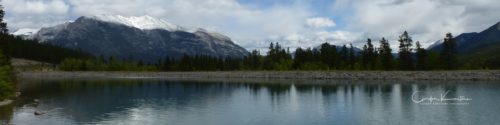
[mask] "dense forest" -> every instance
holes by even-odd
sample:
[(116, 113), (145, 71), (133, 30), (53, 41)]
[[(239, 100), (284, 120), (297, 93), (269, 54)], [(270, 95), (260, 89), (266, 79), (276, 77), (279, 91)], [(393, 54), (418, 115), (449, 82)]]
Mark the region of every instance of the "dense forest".
[(319, 48), (297, 48), (293, 54), (289, 49), (283, 47), (278, 43), (270, 43), (268, 52), (263, 56), (259, 51), (254, 50), (243, 58), (218, 57), (214, 57), (203, 55), (198, 55), (192, 56), (188, 55), (184, 55), (180, 58), (171, 58), (167, 57), (152, 64), (145, 64), (141, 62), (125, 61), (119, 61), (112, 58), (106, 59), (102, 57), (98, 59), (89, 59), (85, 60), (79, 59), (66, 59), (59, 66), (61, 70), (74, 71), (223, 71), (246, 70), (450, 70), (463, 69), (457, 55), (455, 42), (452, 35), (449, 32), (444, 39), (444, 49), (440, 52), (432, 52), (422, 48), (420, 42), (414, 42), (407, 32), (405, 32), (399, 36), (400, 49), (395, 57), (388, 41), (383, 37), (379, 42), (379, 47), (374, 46), (372, 40), (368, 39), (360, 52), (356, 52), (352, 45), (345, 45), (338, 47), (325, 42)]
[(58, 64), (67, 58), (88, 59), (95, 58), (95, 57), (82, 51), (78, 51), (60, 47), (47, 44), (40, 43), (36, 40), (27, 40), (20, 37), (13, 36), (11, 35), (5, 34), (0, 36), (0, 40), (3, 42), (0, 42), (1, 49), (5, 51), (6, 55), (15, 58), (22, 58), (26, 59)]
[(4, 56), (3, 52), (0, 52), (0, 101), (11, 97), (13, 92), (14, 92), (15, 88), (14, 82), (14, 78), (15, 78), (11, 67), (9, 62), (6, 56)]
[(0, 45), (5, 52), (7, 57), (22, 58), (39, 61), (52, 63), (58, 66), (60, 70), (71, 71), (223, 71), (246, 70), (450, 70), (463, 68), (459, 62), (454, 46), (455, 43), (451, 34), (447, 34), (444, 43), (444, 48), (442, 52), (432, 52), (422, 48), (419, 42), (415, 42), (415, 48), (413, 41), (406, 31), (399, 37), (400, 49), (398, 54), (394, 54), (388, 41), (384, 38), (380, 39), (378, 47), (374, 46), (372, 40), (368, 39), (360, 52), (355, 51), (352, 45), (335, 46), (325, 42), (317, 48), (297, 48), (293, 54), (289, 49), (284, 47), (278, 43), (270, 43), (267, 54), (263, 55), (255, 49), (243, 58), (219, 57), (215, 57), (203, 55), (184, 55), (179, 58), (175, 58), (167, 57), (155, 63), (146, 63), (138, 61), (118, 59), (111, 57), (105, 57), (101, 56), (97, 58), (84, 52), (72, 50), (47, 44), (40, 43), (35, 40), (27, 40), (17, 37), (5, 34), (0, 36), (1, 41)]
[[(15, 79), (14, 74), (10, 66), (10, 60), (8, 56), (5, 56), (3, 49), (0, 49), (0, 101), (2, 101), (11, 97), (12, 97), (13, 94), (15, 90), (14, 79)], [(0, 36), (4, 36), (9, 33), (8, 32), (6, 23), (3, 20), (4, 14), (5, 14), (2, 8), (2, 6), (0, 6)], [(5, 41), (1, 39), (0, 39), (2, 43)]]

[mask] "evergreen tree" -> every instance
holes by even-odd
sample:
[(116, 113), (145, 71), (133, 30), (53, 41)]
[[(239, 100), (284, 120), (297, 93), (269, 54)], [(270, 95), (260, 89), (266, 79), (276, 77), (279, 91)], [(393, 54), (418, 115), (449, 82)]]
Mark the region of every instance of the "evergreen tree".
[(5, 11), (4, 13), (3, 7), (4, 6), (0, 5), (0, 34), (8, 34), (7, 24), (4, 22), (3, 18), (5, 15)]
[(440, 59), (442, 63), (444, 69), (450, 70), (457, 69), (458, 63), (456, 45), (456, 43), (451, 33), (447, 33), (443, 43), (443, 48), (440, 55)]
[(349, 55), (348, 53), (349, 57), (349, 65), (351, 70), (354, 70), (355, 68), (356, 59), (356, 55), (354, 49), (354, 47), (351, 42), (349, 50)]
[(171, 61), (170, 57), (167, 56), (163, 61), (160, 61), (160, 70), (163, 71), (169, 71), (171, 70), (170, 67), (172, 65), (172, 61)]
[(262, 56), (261, 56), (259, 51), (257, 50), (253, 50), (245, 59), (244, 63), (247, 67), (248, 69), (253, 70), (259, 70), (261, 66)]
[(295, 52), (294, 57), (294, 64), (291, 66), (295, 69), (299, 69), (302, 66), (305, 61), (306, 63), (306, 57), (305, 50), (301, 49), (303, 48), (298, 47)]
[(10, 61), (9, 63), (7, 59), (6, 61), (6, 55), (5, 57), (1, 49), (0, 52), (0, 101), (2, 101), (11, 97), (12, 97), (13, 94), (15, 90), (15, 86), (14, 81), (13, 83), (15, 77), (11, 67), (10, 66)]
[(349, 57), (348, 53), (348, 49), (346, 45), (343, 45), (339, 53), (340, 56), (339, 65), (340, 68), (346, 69), (347, 67)]
[(369, 39), (367, 41), (367, 55), (369, 64), (369, 68), (367, 69), (375, 69), (376, 65), (377, 55), (377, 53), (372, 43), (372, 41), (373, 40)]
[(366, 44), (364, 45), (363, 46), (361, 53), (361, 65), (364, 70), (368, 69), (369, 57), (368, 52), (368, 48)]
[(428, 69), (427, 62), (427, 51), (423, 48), (422, 48), (420, 43), (418, 40), (416, 43), (416, 66), (417, 70), (426, 70)]
[(274, 60), (272, 56), (276, 55), (275, 54), (275, 52), (274, 48), (275, 50), (274, 44), (275, 43), (271, 42), (268, 49), (267, 55), (266, 55), (264, 63), (263, 68), (267, 70), (271, 70), (273, 68), (272, 65), (273, 67), (273, 62)]
[(320, 50), (320, 59), (324, 64), (328, 65), (328, 67), (332, 69), (336, 69), (337, 65), (337, 60), (338, 56), (337, 52), (336, 47), (335, 45), (330, 45), (330, 44), (326, 42), (322, 44)]
[(406, 31), (404, 31), (404, 32), (400, 37), (399, 35), (399, 40), (398, 40), (400, 44), (399, 47), (399, 62), (400, 70), (411, 70), (413, 69), (413, 65), (412, 52), (412, 39)]
[(9, 43), (6, 38), (8, 33), (7, 25), (5, 21), (4, 23), (3, 17), (4, 18), (5, 13), (3, 9), (4, 9), (2, 5), (0, 5), (0, 38), (0, 49), (3, 50), (4, 55), (6, 58), (5, 62), (10, 62), (11, 55), (10, 50), (11, 49)]
[(271, 42), (269, 49), (268, 54), (266, 57), (264, 65), (264, 68), (268, 70), (287, 70), (291, 68), (293, 63), (291, 59), (291, 55), (284, 49), (283, 49), (279, 43), (274, 44), (272, 43)]
[(382, 66), (383, 70), (392, 70), (393, 66), (393, 59), (392, 50), (388, 41), (384, 38), (383, 37), (380, 41), (379, 56), (380, 54)]
[(363, 46), (363, 50), (361, 54), (362, 54), (362, 67), (367, 70), (375, 69), (377, 60), (377, 53), (372, 43), (372, 41), (371, 39), (367, 39), (367, 43)]

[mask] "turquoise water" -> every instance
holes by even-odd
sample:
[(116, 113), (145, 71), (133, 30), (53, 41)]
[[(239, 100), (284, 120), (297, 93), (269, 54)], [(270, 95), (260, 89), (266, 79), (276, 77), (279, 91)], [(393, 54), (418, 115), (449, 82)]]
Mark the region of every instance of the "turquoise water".
[[(162, 124), (183, 125), (317, 125), (339, 124), (354, 125), (368, 124), (375, 125), (425, 125), (429, 124), (442, 125), (491, 125), (500, 123), (500, 86), (499, 82), (457, 81), (452, 82), (434, 81), (351, 81), (341, 80), (311, 81), (303, 80), (299, 81), (287, 80), (274, 81), (270, 80), (252, 80), (248, 82), (241, 80), (217, 81), (184, 81), (121, 79), (123, 80), (24, 80), (20, 86), (22, 94), (19, 100), (14, 104), (0, 108), (0, 124), (5, 123), (24, 125), (34, 124), (39, 125), (96, 124), (138, 124), (145, 125), (149, 124), (158, 125)], [(37, 116), (33, 114), (37, 110), (46, 114)], [(446, 100), (441, 102), (440, 98), (444, 93)], [(33, 99), (40, 100), (36, 104)]]

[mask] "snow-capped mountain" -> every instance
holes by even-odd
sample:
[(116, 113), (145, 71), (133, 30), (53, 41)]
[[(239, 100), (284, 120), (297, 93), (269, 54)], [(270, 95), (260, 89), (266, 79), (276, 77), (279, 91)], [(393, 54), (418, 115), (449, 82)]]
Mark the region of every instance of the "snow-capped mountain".
[(176, 58), (180, 57), (184, 54), (193, 55), (206, 55), (222, 57), (242, 57), (248, 54), (247, 50), (237, 45), (228, 37), (219, 33), (205, 30), (201, 28), (194, 30), (189, 30), (180, 26), (175, 25), (166, 21), (148, 16), (135, 17), (131, 17), (108, 15), (100, 15), (96, 16), (81, 17), (74, 21), (51, 27), (42, 28), (36, 33), (29, 37), (46, 43), (73, 49), (82, 50), (98, 56), (112, 56), (119, 59), (127, 59), (140, 60), (150, 62), (157, 61), (166, 57), (171, 57)]
[(140, 29), (145, 30), (160, 29), (164, 29), (170, 31), (186, 31), (186, 29), (168, 22), (161, 19), (157, 19), (149, 16), (148, 15), (136, 17), (132, 16), (133, 17), (129, 17), (118, 15), (96, 15), (94, 16), (88, 17), (86, 18), (90, 18), (103, 21), (116, 23), (121, 24), (122, 24)]

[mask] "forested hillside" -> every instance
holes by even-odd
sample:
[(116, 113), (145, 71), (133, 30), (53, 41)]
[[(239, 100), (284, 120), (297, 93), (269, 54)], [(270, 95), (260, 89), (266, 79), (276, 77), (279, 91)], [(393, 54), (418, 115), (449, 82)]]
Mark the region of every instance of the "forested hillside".
[(65, 48), (47, 44), (40, 43), (35, 40), (26, 40), (20, 37), (17, 37), (10, 35), (5, 34), (0, 36), (0, 49), (4, 50), (6, 55), (13, 58), (21, 58), (39, 61), (52, 63), (54, 64), (58, 64), (62, 61), (67, 58), (73, 58), (86, 59), (95, 58), (91, 55), (81, 51), (77, 51)]

